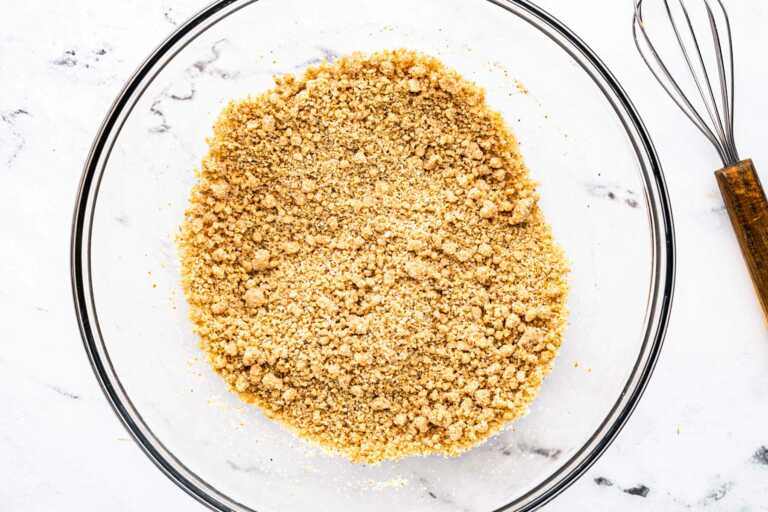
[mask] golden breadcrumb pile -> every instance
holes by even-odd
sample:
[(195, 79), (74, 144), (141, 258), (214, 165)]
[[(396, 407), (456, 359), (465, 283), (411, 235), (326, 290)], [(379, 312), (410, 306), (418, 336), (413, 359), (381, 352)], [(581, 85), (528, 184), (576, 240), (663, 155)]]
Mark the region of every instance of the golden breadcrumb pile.
[(566, 315), (567, 263), (537, 205), (537, 195), (514, 140), (499, 114), (488, 109), (483, 91), (435, 59), (412, 51), (396, 50), (366, 56), (356, 54), (308, 69), (302, 78), (278, 77), (274, 88), (257, 97), (229, 104), (218, 118), (179, 236), (184, 289), (202, 348), (230, 388), (303, 437), (340, 452), (355, 461), (370, 463), (417, 454), (458, 454), (490, 436), (507, 422), (524, 414), (560, 346)]

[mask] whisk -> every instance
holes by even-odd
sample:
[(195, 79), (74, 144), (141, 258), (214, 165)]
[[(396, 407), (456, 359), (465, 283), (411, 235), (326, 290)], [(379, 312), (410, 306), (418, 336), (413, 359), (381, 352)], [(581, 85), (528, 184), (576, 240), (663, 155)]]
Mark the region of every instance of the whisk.
[(724, 168), (714, 172), (733, 227), (738, 239), (764, 313), (768, 317), (768, 201), (751, 159), (740, 160), (734, 137), (734, 106), (735, 102), (733, 40), (730, 20), (722, 0), (699, 0), (709, 26), (709, 37), (714, 47), (713, 58), (706, 59), (702, 50), (704, 35), (696, 31), (692, 12), (684, 0), (662, 0), (663, 8), (681, 53), (681, 57), (688, 71), (701, 100), (698, 109), (671, 73), (648, 34), (649, 25), (643, 17), (643, 0), (635, 0), (633, 34), (637, 49), (650, 70), (667, 93), (704, 136), (713, 144), (723, 163)]

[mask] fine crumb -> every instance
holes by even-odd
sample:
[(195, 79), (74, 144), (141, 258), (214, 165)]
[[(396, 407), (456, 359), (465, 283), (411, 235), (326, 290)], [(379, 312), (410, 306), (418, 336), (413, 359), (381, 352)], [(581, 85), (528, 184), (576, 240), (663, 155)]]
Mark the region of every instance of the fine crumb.
[(216, 123), (179, 235), (183, 285), (194, 328), (213, 368), (222, 376), (230, 389), (300, 435), (360, 462), (371, 463), (413, 455), (459, 454), (499, 431), (505, 424), (525, 414), (560, 347), (566, 317), (567, 265), (537, 204), (538, 196), (513, 136), (499, 115), (485, 104), (484, 91), (431, 57), (398, 49), (369, 55), (355, 54), (310, 68), (300, 77), (275, 77), (276, 87), (261, 95), (227, 105)]

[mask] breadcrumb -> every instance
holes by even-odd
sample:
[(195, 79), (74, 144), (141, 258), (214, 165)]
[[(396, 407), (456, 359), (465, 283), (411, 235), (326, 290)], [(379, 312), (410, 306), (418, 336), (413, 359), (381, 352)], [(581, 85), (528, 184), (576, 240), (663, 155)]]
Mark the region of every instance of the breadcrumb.
[(230, 388), (300, 435), (344, 454), (354, 461), (371, 463), (413, 455), (457, 454), (479, 443), (525, 413), (561, 344), (566, 315), (567, 265), (536, 202), (538, 197), (515, 141), (499, 114), (486, 107), (483, 91), (432, 57), (397, 49), (367, 56), (356, 54), (310, 68), (301, 77), (277, 76), (275, 88), (259, 96), (229, 104), (218, 118), (179, 235), (183, 285), (194, 328), (213, 366)]

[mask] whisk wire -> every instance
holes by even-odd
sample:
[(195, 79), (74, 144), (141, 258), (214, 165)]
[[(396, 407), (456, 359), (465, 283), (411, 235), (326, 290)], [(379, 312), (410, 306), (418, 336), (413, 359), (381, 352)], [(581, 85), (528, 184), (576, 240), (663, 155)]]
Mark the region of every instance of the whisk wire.
[[(662, 60), (646, 31), (642, 13), (642, 0), (638, 0), (635, 9), (635, 23), (633, 27), (633, 36), (640, 55), (653, 75), (664, 90), (680, 109), (715, 147), (720, 155), (724, 159), (724, 153), (719, 142), (696, 109), (689, 100)], [(666, 77), (667, 83), (659, 74), (642, 48), (638, 34), (637, 27), (661, 72)], [(673, 93), (667, 81), (678, 94)]]
[[(739, 161), (734, 138), (734, 107), (735, 103), (733, 46), (730, 22), (722, 0), (717, 0), (725, 20), (730, 74), (726, 72), (723, 44), (715, 15), (709, 0), (702, 0), (706, 11), (715, 51), (716, 68), (720, 90), (720, 105), (715, 93), (713, 84), (689, 10), (683, 0), (677, 0), (685, 23), (679, 24), (668, 0), (663, 0), (665, 11), (683, 57), (706, 111), (709, 121), (708, 123), (688, 97), (663, 60), (648, 34), (643, 17), (643, 0), (636, 0), (633, 24), (633, 35), (638, 51), (655, 78), (680, 109), (713, 145), (725, 165), (731, 165)], [(684, 28), (687, 28), (691, 47), (683, 35)], [(644, 50), (641, 37), (646, 46)]]
[(715, 54), (717, 62), (718, 72), (720, 81), (721, 97), (722, 104), (724, 105), (724, 113), (726, 129), (726, 134), (729, 134), (732, 125), (731, 116), (730, 101), (728, 97), (728, 85), (725, 72), (724, 61), (722, 53), (722, 46), (720, 37), (715, 18), (708, 0), (705, 0), (705, 5), (712, 35), (716, 50)]
[(740, 160), (736, 147), (734, 134), (735, 102), (735, 72), (733, 42), (730, 19), (724, 5), (722, 0), (717, 0), (721, 10), (725, 24), (728, 43), (728, 50), (730, 83), (728, 81), (723, 60), (722, 46), (716, 21), (708, 0), (705, 0), (710, 21), (710, 25), (713, 32), (716, 43), (718, 64), (721, 76), (722, 87), (723, 99), (723, 103), (727, 108), (725, 116), (726, 120), (728, 139), (728, 145), (735, 161)]
[[(674, 31), (683, 55), (691, 73), (691, 75), (701, 96), (708, 115), (721, 141), (726, 139), (721, 116), (715, 98), (710, 78), (706, 66), (698, 39), (691, 20), (689, 12), (683, 0), (678, 0), (690, 33), (691, 38), (696, 53), (703, 77), (703, 81), (706, 88), (706, 93), (698, 73), (695, 72), (695, 67), (691, 60), (687, 47), (679, 31), (667, 0), (664, 0), (672, 25)], [(728, 148), (724, 148), (726, 152)]]

